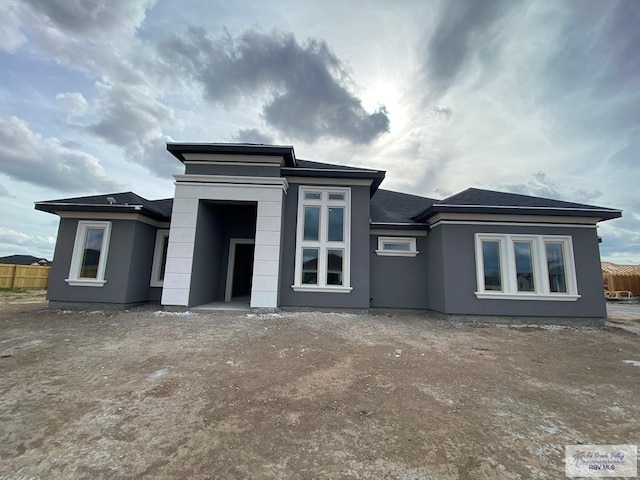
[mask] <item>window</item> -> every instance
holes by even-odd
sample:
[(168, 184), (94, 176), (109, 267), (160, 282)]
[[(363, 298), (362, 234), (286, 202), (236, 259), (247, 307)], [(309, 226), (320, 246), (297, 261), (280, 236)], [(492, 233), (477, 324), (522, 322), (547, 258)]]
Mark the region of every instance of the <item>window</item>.
[(150, 286), (153, 287), (162, 287), (165, 273), (169, 238), (169, 230), (158, 230), (156, 236), (156, 237)]
[(378, 249), (375, 251), (377, 255), (386, 256), (407, 256), (414, 257), (419, 253), (416, 248), (416, 238), (404, 237), (378, 237)]
[(477, 279), (478, 289), (475, 296), (482, 298), (575, 301), (578, 297), (571, 236), (542, 236), (487, 234), (475, 234)]
[(77, 228), (69, 275), (69, 278), (65, 281), (72, 286), (94, 286), (101, 287), (106, 283), (105, 276), (106, 262), (110, 236), (111, 222), (85, 221), (79, 221)]
[(297, 291), (331, 292), (346, 293), (351, 291), (349, 274), (350, 196), (350, 188), (336, 188), (326, 189), (311, 187), (300, 187), (298, 214), (295, 271), (295, 280), (292, 288)]

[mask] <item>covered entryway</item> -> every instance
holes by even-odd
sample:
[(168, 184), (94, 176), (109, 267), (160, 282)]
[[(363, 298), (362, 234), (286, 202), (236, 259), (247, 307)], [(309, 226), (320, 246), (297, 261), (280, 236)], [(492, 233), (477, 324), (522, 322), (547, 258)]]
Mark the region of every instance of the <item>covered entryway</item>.
[(218, 302), (228, 302), (235, 298), (235, 301), (241, 300), (249, 306), (251, 297), (257, 206), (256, 202), (239, 202), (199, 200), (191, 274), (191, 289), (189, 297), (189, 306), (198, 306)]

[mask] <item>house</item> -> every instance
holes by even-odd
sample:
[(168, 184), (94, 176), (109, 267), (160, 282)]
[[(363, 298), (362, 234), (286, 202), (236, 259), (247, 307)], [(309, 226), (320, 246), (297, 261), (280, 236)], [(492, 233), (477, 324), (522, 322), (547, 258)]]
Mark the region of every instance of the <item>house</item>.
[(443, 200), (438, 200), (380, 189), (386, 172), (297, 159), (292, 146), (229, 144), (168, 143), (167, 150), (186, 166), (183, 174), (175, 176), (175, 198), (151, 201), (130, 192), (38, 202), (34, 208), (59, 215), (60, 223), (48, 293), (51, 306), (89, 303), (127, 305), (153, 301), (172, 308), (190, 308), (210, 303), (244, 299), (255, 309), (303, 307), (346, 309), (395, 308), (428, 310), (445, 318), (479, 320), (490, 316), (546, 321), (597, 322), (606, 316), (596, 223), (622, 216), (619, 210), (541, 198), (471, 188)]
[(27, 266), (31, 265), (40, 266), (50, 266), (51, 262), (44, 258), (35, 257), (31, 255), (12, 255), (8, 256), (0, 257), (0, 264), (20, 265)]

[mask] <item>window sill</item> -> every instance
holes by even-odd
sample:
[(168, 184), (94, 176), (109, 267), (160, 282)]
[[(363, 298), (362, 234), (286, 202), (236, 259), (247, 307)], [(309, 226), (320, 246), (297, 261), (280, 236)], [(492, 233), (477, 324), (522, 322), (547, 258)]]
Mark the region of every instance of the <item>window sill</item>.
[(413, 257), (418, 256), (416, 255), (420, 252), (416, 251), (399, 251), (379, 250), (375, 250), (375, 253), (379, 256), (394, 256)]
[(525, 300), (548, 301), (575, 301), (581, 297), (580, 295), (562, 294), (553, 295), (551, 294), (509, 294), (501, 293), (475, 292), (476, 297), (480, 299), (510, 300)]
[(310, 285), (300, 286), (302, 285), (292, 285), (291, 287), (294, 291), (301, 292), (324, 293), (350, 293), (353, 288), (351, 287), (342, 287), (338, 286), (332, 287), (330, 286), (322, 287)]
[(163, 287), (163, 281), (153, 281), (150, 283), (150, 287)]
[(70, 286), (84, 286), (97, 287), (101, 287), (107, 282), (104, 280), (100, 280), (80, 279), (64, 279)]

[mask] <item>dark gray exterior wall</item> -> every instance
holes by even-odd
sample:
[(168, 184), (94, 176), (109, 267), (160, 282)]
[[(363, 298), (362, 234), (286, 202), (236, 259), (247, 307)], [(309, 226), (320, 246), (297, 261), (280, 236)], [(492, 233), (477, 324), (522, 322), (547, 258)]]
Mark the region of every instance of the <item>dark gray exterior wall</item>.
[(129, 222), (134, 224), (133, 238), (131, 248), (131, 255), (129, 261), (129, 274), (125, 299), (125, 303), (145, 302), (150, 300), (150, 282), (157, 228), (151, 225), (140, 222)]
[(429, 309), (441, 312), (445, 312), (445, 277), (447, 273), (444, 268), (443, 253), (443, 230), (440, 228), (436, 228), (430, 231), (426, 239), (426, 260), (425, 269), (427, 273), (428, 295), (427, 294)]
[[(376, 308), (391, 308), (428, 309), (428, 288), (427, 273), (430, 267), (427, 257), (427, 237), (416, 237), (418, 255), (414, 257), (390, 256), (380, 256), (376, 254), (379, 235), (370, 235), (370, 295), (371, 299), (370, 306)], [(410, 233), (406, 235), (398, 235), (411, 237)], [(386, 237), (390, 235), (381, 235)]]
[(189, 298), (189, 307), (206, 304), (212, 302), (221, 300), (219, 295), (220, 287), (220, 274), (222, 266), (222, 253), (224, 233), (220, 216), (214, 205), (200, 201), (198, 206), (197, 223), (192, 264), (191, 280)]
[(251, 166), (235, 165), (218, 165), (213, 163), (211, 164), (189, 164), (185, 165), (185, 174), (190, 175), (211, 175), (234, 176), (251, 176), (272, 177), (276, 177), (280, 176), (280, 165)]
[[(369, 218), (370, 214), (369, 191), (369, 186), (351, 186), (351, 228), (350, 271), (352, 292), (345, 293), (296, 292), (290, 287), (294, 284), (297, 215), (299, 186), (295, 184), (290, 184), (285, 200), (282, 233), (282, 245), (280, 287), (280, 305), (284, 307), (324, 307), (347, 308), (369, 308)], [(331, 188), (331, 185), (324, 185), (319, 188)]]
[(111, 220), (111, 234), (106, 262), (105, 277), (106, 282), (103, 287), (71, 286), (64, 280), (68, 278), (78, 223), (77, 219), (61, 218), (47, 293), (48, 300), (59, 302), (110, 303), (122, 304), (149, 301), (149, 288), (156, 228), (140, 222), (129, 220)]
[(194, 248), (189, 305), (191, 307), (224, 300), (230, 244), (231, 238), (251, 239), (255, 238), (257, 207), (255, 203), (232, 203), (200, 201), (198, 211), (196, 234)]
[[(430, 237), (442, 236), (439, 244), (442, 254), (443, 264), (444, 308), (436, 302), (430, 303), (430, 309), (453, 315), (498, 315), (502, 316), (606, 318), (606, 308), (603, 291), (597, 233), (595, 228), (505, 226), (453, 225), (439, 225), (431, 231)], [(578, 294), (582, 296), (577, 301), (509, 300), (477, 299), (474, 293), (477, 290), (474, 233), (500, 233), (542, 235), (563, 235), (572, 237)]]
[(162, 287), (150, 287), (149, 292), (149, 301), (152, 302), (161, 302), (162, 292)]

